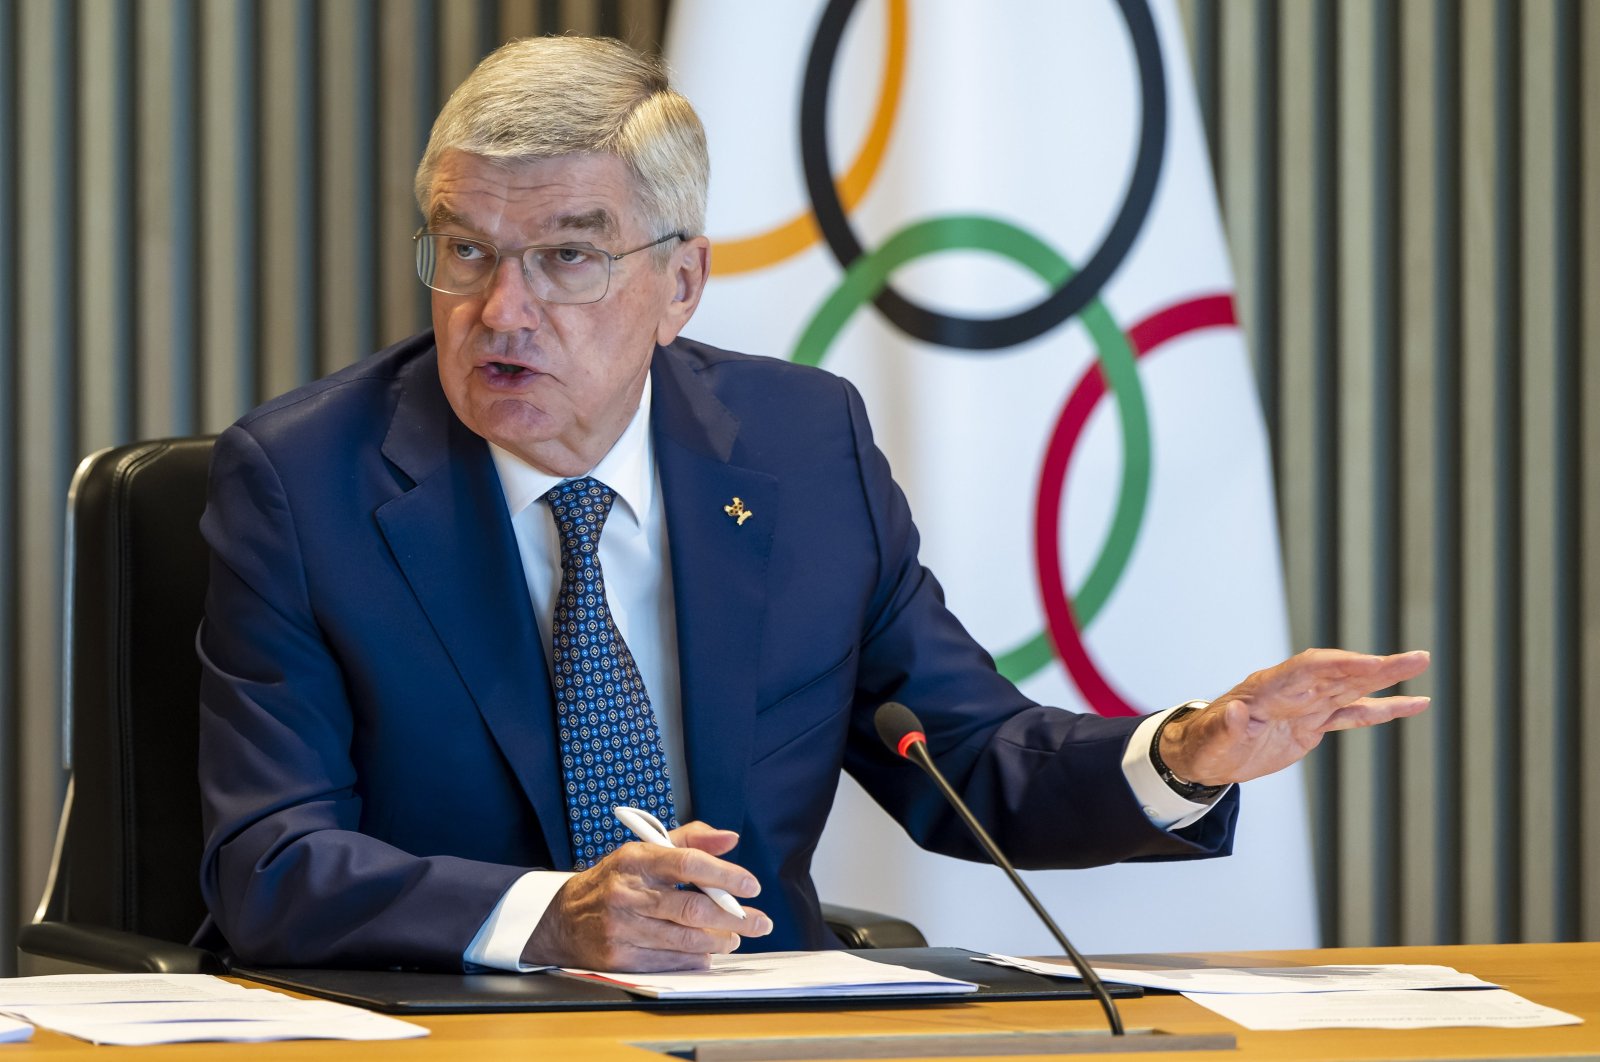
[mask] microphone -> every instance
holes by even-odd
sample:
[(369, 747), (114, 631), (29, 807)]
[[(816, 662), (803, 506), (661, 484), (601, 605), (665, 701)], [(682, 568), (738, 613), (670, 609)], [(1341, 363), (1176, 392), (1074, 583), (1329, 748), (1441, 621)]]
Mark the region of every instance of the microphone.
[(1125, 1035), (1119, 1012), (1111, 997), (1093, 969), (1076, 950), (961, 798), (949, 784), (932, 760), (921, 723), (910, 709), (897, 702), (889, 702), (880, 706), (874, 717), (877, 732), (884, 744), (898, 755), (918, 765), (931, 779), (995, 864), (1004, 871), (1071, 960), (1081, 978), (1104, 1010), (1113, 1035)]

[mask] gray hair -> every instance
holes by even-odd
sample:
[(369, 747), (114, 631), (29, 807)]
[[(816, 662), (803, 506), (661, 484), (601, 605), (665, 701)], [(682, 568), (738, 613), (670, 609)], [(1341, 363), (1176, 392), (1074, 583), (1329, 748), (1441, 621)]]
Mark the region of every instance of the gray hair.
[[(434, 171), (443, 152), (454, 149), (494, 160), (531, 161), (587, 153), (610, 153), (624, 160), (633, 174), (643, 221), (656, 236), (676, 232), (695, 237), (704, 231), (709, 164), (703, 125), (687, 100), (671, 88), (664, 64), (613, 39), (567, 36), (514, 39), (487, 56), (451, 95), (435, 122), (415, 178), (414, 191), (420, 209), (426, 214)], [(658, 263), (670, 255), (670, 247), (658, 248)]]

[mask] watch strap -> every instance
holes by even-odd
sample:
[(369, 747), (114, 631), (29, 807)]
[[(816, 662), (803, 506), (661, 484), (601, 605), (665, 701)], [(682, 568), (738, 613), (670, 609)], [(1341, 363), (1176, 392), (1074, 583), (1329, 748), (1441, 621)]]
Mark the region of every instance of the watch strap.
[(1216, 798), (1226, 789), (1226, 785), (1205, 785), (1186, 780), (1175, 774), (1160, 756), (1161, 737), (1168, 724), (1206, 707), (1209, 702), (1201, 701), (1190, 701), (1180, 706), (1166, 716), (1158, 726), (1150, 744), (1149, 754), (1150, 762), (1160, 778), (1174, 793), (1187, 800), (1198, 803), (1208, 802)]

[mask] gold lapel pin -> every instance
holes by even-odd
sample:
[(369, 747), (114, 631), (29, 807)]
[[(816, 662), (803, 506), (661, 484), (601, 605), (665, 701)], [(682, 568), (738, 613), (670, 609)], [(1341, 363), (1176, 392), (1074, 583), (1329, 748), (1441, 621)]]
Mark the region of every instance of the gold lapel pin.
[(754, 515), (752, 511), (746, 508), (740, 497), (735, 496), (730, 504), (723, 507), (725, 513), (734, 518), (739, 526), (743, 525), (747, 519)]

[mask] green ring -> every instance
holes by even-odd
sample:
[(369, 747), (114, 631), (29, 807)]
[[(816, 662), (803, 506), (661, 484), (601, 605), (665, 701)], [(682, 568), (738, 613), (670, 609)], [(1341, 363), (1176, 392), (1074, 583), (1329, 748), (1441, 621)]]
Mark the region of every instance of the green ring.
[[(1036, 237), (1000, 219), (977, 216), (952, 216), (916, 223), (897, 232), (875, 251), (862, 255), (847, 269), (841, 282), (818, 309), (796, 343), (791, 361), (817, 366), (854, 312), (874, 299), (901, 265), (937, 252), (951, 250), (985, 250), (1011, 259), (1053, 287), (1064, 283), (1073, 273), (1072, 265)], [(1072, 610), (1081, 631), (1091, 624), (1126, 569), (1148, 501), (1151, 472), (1151, 446), (1148, 412), (1130, 344), (1100, 299), (1095, 298), (1078, 315), (1096, 346), (1098, 361), (1117, 402), (1125, 459), (1112, 526), (1084, 583), (1072, 597)], [(1014, 683), (1032, 676), (1056, 656), (1047, 632), (1041, 631), (1020, 645), (996, 656), (997, 669)]]

